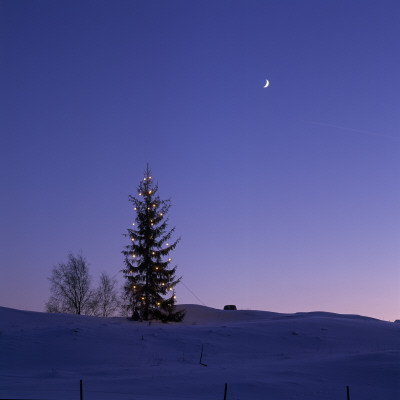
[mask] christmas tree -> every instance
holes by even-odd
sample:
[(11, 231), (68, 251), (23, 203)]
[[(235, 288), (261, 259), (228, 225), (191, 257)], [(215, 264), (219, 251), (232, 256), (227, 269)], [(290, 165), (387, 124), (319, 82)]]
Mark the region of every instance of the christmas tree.
[(124, 288), (127, 301), (127, 308), (134, 320), (144, 320), (181, 321), (184, 316), (184, 311), (175, 311), (176, 296), (174, 289), (181, 279), (175, 277), (177, 266), (172, 267), (170, 254), (176, 247), (181, 238), (171, 242), (171, 238), (175, 228), (168, 230), (168, 219), (166, 215), (171, 205), (169, 200), (161, 200), (157, 194), (159, 185), (153, 183), (148, 165), (144, 177), (137, 189), (138, 196), (129, 196), (129, 201), (133, 203), (136, 218), (132, 228), (128, 229), (128, 233), (123, 235), (130, 238), (130, 244), (126, 246), (123, 252), (125, 259), (125, 267), (123, 271), (126, 281)]

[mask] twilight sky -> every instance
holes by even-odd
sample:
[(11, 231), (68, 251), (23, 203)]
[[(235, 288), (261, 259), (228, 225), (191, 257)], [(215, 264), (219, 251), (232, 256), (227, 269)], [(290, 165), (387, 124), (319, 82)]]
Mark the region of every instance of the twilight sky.
[[(177, 289), (178, 303), (203, 303), (214, 308), (233, 303), (239, 308), (289, 312), (318, 310), (360, 314), (391, 320), (400, 319), (400, 33), (398, 1), (296, 1), (134, 1), (104, 1), (0, 0), (1, 69), (0, 80), (0, 169), (1, 179), (0, 212), (0, 306), (42, 311), (49, 296), (49, 277), (52, 266), (67, 260), (67, 253), (81, 251), (87, 260), (95, 283), (104, 270), (122, 282), (123, 246), (129, 242), (122, 236), (135, 218), (127, 195), (134, 194), (148, 162), (162, 198), (171, 198), (170, 222), (182, 240), (172, 256), (183, 279)], [(271, 86), (263, 88), (267, 78)]]

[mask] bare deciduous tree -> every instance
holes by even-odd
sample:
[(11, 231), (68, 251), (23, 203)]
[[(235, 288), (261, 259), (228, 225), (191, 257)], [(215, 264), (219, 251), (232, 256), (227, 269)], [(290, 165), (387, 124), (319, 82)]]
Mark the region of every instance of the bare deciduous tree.
[(46, 304), (46, 312), (56, 312), (82, 314), (90, 313), (90, 306), (93, 299), (93, 292), (90, 288), (90, 278), (86, 261), (82, 255), (75, 256), (69, 253), (67, 263), (61, 263), (53, 268), (50, 279), (49, 280), (51, 284), (50, 288), (51, 296), (49, 300)]
[(92, 303), (92, 313), (97, 316), (106, 317), (112, 316), (116, 314), (120, 307), (120, 302), (118, 297), (118, 293), (116, 287), (117, 283), (116, 279), (109, 277), (106, 273), (102, 273), (100, 279), (100, 283), (97, 289), (95, 290)]

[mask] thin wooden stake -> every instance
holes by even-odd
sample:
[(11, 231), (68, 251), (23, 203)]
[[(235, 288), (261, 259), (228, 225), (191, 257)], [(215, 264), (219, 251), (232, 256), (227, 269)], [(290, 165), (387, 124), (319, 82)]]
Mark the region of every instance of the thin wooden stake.
[(227, 383), (225, 383), (224, 399), (225, 400), (226, 400), (227, 396)]
[(347, 388), (347, 400), (350, 400), (349, 387), (350, 386), (345, 387)]
[(206, 366), (207, 368), (207, 365), (203, 363), (202, 362), (203, 348), (203, 343), (202, 346), (200, 358), (200, 362), (199, 360), (200, 365)]
[(82, 380), (80, 380), (80, 400), (83, 400), (83, 391), (82, 384)]

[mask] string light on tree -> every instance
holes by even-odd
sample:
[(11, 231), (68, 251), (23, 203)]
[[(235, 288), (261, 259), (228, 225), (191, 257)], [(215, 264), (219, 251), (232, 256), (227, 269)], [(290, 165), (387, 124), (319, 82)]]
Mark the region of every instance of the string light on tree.
[[(158, 185), (153, 183), (148, 167), (137, 189), (138, 197), (129, 196), (129, 200), (133, 203), (136, 214), (136, 223), (131, 224), (136, 228), (128, 230), (131, 244), (124, 251), (126, 268), (124, 271), (127, 284), (125, 286), (126, 307), (132, 314), (132, 318), (143, 320), (158, 319), (168, 321), (179, 321), (184, 317), (184, 312), (175, 310), (175, 302), (176, 298), (173, 289), (179, 282), (181, 278), (176, 277), (176, 267), (171, 267), (169, 253), (174, 250), (180, 239), (172, 241), (172, 235), (175, 228), (168, 230), (167, 225), (162, 217), (167, 213), (170, 207), (170, 200), (161, 200), (158, 194)], [(160, 250), (164, 242), (165, 248)]]

